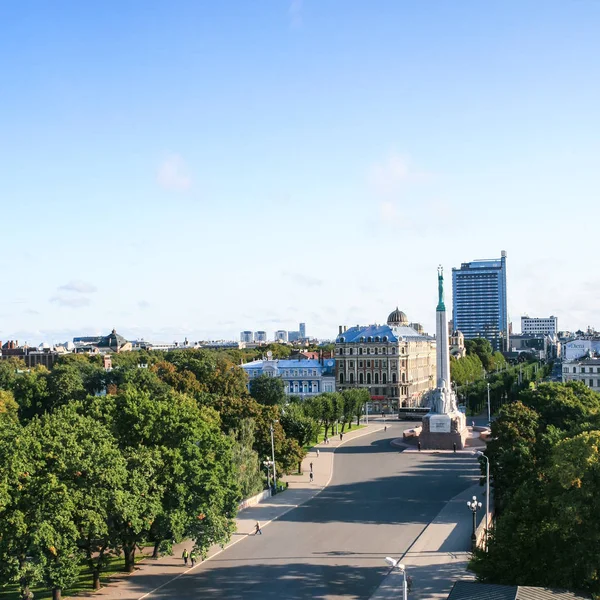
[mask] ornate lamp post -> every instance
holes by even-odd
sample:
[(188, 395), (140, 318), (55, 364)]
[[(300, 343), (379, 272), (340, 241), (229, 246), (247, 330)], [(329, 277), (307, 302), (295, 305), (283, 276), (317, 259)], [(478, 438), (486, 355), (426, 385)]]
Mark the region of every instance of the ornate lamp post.
[(270, 469), (273, 465), (274, 464), (272, 460), (267, 459), (263, 461), (263, 464), (267, 471), (267, 482), (269, 488), (270, 486)]
[(277, 494), (277, 490), (276, 467), (275, 463), (274, 444), (274, 428), (272, 423), (270, 429), (271, 440), (272, 452), (272, 457), (273, 479), (273, 494)]
[(477, 501), (476, 496), (473, 496), (471, 501), (467, 501), (467, 506), (472, 512), (473, 523), (472, 528), (473, 526), (471, 539), (472, 543), (472, 552), (476, 549), (477, 542), (476, 533), (476, 529), (477, 511), (482, 508), (482, 503)]

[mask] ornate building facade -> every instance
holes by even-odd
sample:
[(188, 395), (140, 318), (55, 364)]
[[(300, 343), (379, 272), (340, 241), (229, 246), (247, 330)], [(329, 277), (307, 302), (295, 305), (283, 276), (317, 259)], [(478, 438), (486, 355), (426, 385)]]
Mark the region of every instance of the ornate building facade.
[(340, 391), (355, 387), (365, 387), (369, 389), (372, 401), (369, 408), (373, 412), (394, 412), (400, 407), (420, 406), (423, 394), (436, 387), (436, 342), (434, 338), (419, 331), (410, 325), (405, 314), (397, 308), (388, 316), (387, 325), (358, 326), (350, 328), (341, 327), (335, 343), (336, 390)]

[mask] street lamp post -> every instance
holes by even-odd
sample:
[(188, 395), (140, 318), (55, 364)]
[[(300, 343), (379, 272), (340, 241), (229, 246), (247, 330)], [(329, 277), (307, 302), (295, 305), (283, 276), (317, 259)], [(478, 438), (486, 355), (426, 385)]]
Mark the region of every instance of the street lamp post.
[(485, 459), (486, 463), (486, 526), (485, 530), (486, 534), (486, 548), (487, 550), (487, 545), (490, 520), (490, 467), (489, 458), (481, 451), (477, 451), (476, 454), (479, 457)]
[(276, 466), (275, 464), (274, 443), (274, 431), (273, 424), (271, 424), (270, 429), (271, 440), (272, 452), (272, 457), (273, 477), (274, 489), (273, 493), (276, 494), (277, 492)]
[(487, 398), (488, 418), (488, 426), (491, 422), (491, 415), (490, 396), (490, 383), (487, 383)]
[(267, 482), (269, 488), (270, 486), (270, 468), (273, 464), (273, 461), (267, 459), (263, 461), (263, 464), (267, 470)]
[(406, 570), (405, 565), (399, 562), (399, 560), (390, 557), (386, 557), (384, 561), (393, 568), (398, 568), (403, 575), (403, 600), (408, 600), (408, 586)]
[(476, 496), (473, 496), (471, 501), (467, 501), (468, 508), (472, 511), (473, 525), (471, 540), (472, 542), (472, 552), (476, 549), (477, 542), (476, 531), (476, 519), (477, 511), (482, 508), (482, 503), (477, 501)]

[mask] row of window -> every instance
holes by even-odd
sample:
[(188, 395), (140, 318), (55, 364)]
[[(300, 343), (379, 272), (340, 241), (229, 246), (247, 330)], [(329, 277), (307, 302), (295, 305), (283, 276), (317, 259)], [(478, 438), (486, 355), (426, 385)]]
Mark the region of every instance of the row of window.
[[(358, 384), (365, 384), (370, 385), (371, 383), (378, 384), (380, 383), (380, 376), (378, 372), (373, 374), (369, 373), (364, 374), (359, 372), (357, 380)], [(339, 383), (344, 384), (346, 380), (345, 375), (342, 371), (339, 375)], [(355, 383), (354, 373), (351, 372), (348, 377), (348, 383), (351, 384)], [(387, 374), (383, 373), (381, 376), (381, 384), (387, 384)], [(391, 373), (391, 383), (397, 383), (397, 373)], [(402, 383), (406, 382), (406, 374), (402, 372)]]
[(311, 383), (306, 383), (290, 382), (290, 384), (285, 383), (285, 392), (289, 394), (296, 393), (318, 393), (318, 384), (315, 382)]
[[(318, 374), (316, 369), (302, 369), (300, 370), (297, 369), (293, 370), (283, 370), (279, 372), (278, 376), (285, 377), (311, 376), (315, 377), (319, 375)], [(258, 377), (264, 373), (257, 369), (252, 372), (252, 377)], [(264, 374), (272, 375), (275, 373), (272, 371), (265, 371)]]
[[(361, 360), (358, 363), (358, 368), (363, 368), (366, 362), (366, 368), (371, 368), (373, 363), (374, 368), (380, 368), (380, 362), (378, 359), (373, 361), (369, 360), (365, 361)], [(338, 369), (343, 371), (344, 367), (344, 361), (339, 359), (338, 364)], [(354, 369), (355, 364), (353, 360), (349, 360), (347, 365), (349, 369)], [(397, 363), (394, 359), (394, 361), (390, 361), (390, 366), (393, 370), (397, 368)], [(381, 368), (387, 368), (387, 360), (381, 360)], [(406, 360), (404, 363), (404, 367), (406, 367)]]
[[(359, 347), (358, 352), (359, 355), (368, 354), (387, 354), (387, 348), (383, 347), (384, 348), (368, 348), (370, 347), (365, 348)], [(338, 348), (338, 355), (348, 354), (349, 355), (354, 355), (354, 348), (346, 348), (344, 353), (344, 348)], [(390, 354), (396, 354), (396, 348), (392, 346)], [(403, 346), (401, 349), (401, 353), (404, 353), (405, 350)]]
[[(589, 369), (587, 372), (585, 366), (581, 366), (579, 372), (585, 374), (586, 372), (591, 374), (594, 373), (594, 367), (587, 367)], [(563, 368), (565, 373), (569, 373), (569, 367), (568, 366)], [(577, 373), (577, 367), (574, 366), (572, 371), (573, 373)], [(596, 367), (596, 373), (600, 373), (600, 367)]]

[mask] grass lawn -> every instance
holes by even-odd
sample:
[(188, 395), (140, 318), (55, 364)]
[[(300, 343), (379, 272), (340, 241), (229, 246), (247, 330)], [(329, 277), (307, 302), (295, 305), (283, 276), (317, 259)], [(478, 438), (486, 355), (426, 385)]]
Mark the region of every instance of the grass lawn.
[[(71, 588), (63, 590), (63, 597), (67, 597), (85, 591), (92, 591), (92, 576), (91, 572), (86, 565), (81, 565), (77, 580)], [(124, 561), (123, 557), (111, 556), (108, 560), (102, 573), (101, 580), (101, 584), (104, 584), (107, 578), (114, 574), (124, 572)], [(19, 600), (19, 593), (18, 586), (14, 585), (10, 585), (5, 587), (0, 587), (0, 600)], [(50, 599), (53, 594), (42, 585), (33, 586), (31, 590), (34, 594), (34, 600)], [(142, 560), (147, 555), (136, 554), (136, 563)]]
[[(322, 426), (318, 436), (318, 442), (312, 441), (304, 446), (304, 450), (307, 452), (317, 443), (323, 443), (325, 435), (325, 430)], [(362, 424), (356, 426), (356, 421), (353, 421), (353, 423), (347, 424), (344, 430), (344, 434), (353, 431), (364, 428), (366, 426)], [(333, 431), (333, 436), (331, 433), (331, 426), (329, 429), (329, 435), (330, 439), (335, 438), (335, 425)], [(341, 424), (338, 427), (338, 436), (341, 431)]]

